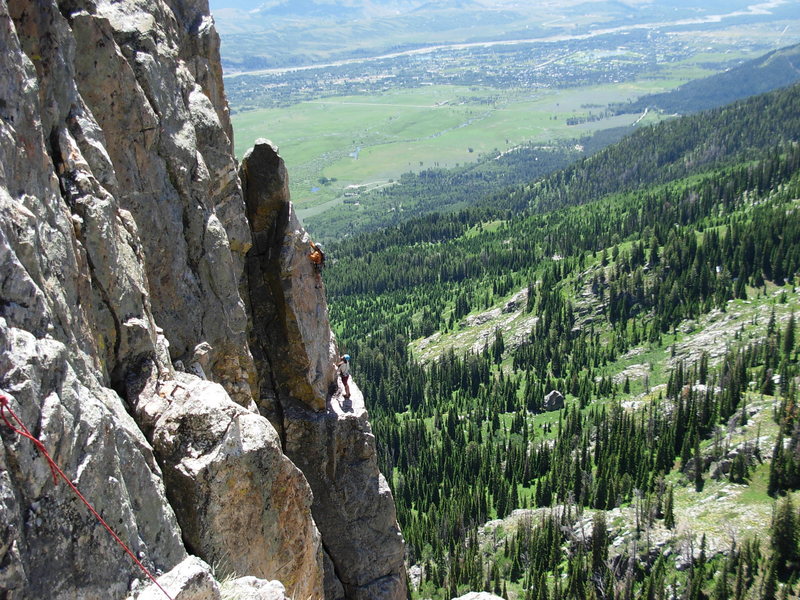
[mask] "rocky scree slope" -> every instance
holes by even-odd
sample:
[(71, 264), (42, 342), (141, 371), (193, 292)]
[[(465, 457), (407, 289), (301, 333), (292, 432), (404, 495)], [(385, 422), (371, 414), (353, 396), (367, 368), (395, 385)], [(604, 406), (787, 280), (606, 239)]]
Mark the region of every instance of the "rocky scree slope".
[[(343, 410), (332, 367), (337, 348), (329, 328), (325, 298), (306, 258), (308, 237), (295, 219), (286, 191), (284, 165), (268, 142), (259, 143), (240, 168), (232, 156), (231, 129), (222, 85), (218, 40), (205, 0), (0, 0), (0, 386), (12, 409), (42, 442), (75, 484), (150, 570), (159, 573), (173, 598), (220, 598), (218, 577), (225, 576), (241, 598), (405, 598), (403, 547), (388, 486), (376, 466), (374, 438), (358, 392)], [(45, 460), (30, 442), (0, 424), (0, 589), (5, 599), (160, 597), (141, 585), (144, 577), (64, 484), (54, 486)]]

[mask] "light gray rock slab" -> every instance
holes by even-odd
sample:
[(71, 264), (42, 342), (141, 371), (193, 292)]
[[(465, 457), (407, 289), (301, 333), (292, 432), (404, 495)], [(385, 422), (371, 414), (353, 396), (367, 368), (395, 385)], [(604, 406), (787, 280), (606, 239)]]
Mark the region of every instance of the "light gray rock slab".
[[(223, 574), (246, 574), (265, 579), (280, 579), (293, 596), (307, 598), (323, 597), (323, 572), (321, 539), (311, 514), (312, 492), (302, 473), (283, 453), (278, 435), (267, 419), (234, 403), (220, 385), (186, 374), (176, 374), (178, 379), (158, 382), (156, 393), (141, 392), (138, 410), (156, 416), (152, 431), (153, 446), (162, 463), (169, 496), (178, 517), (187, 546)], [(147, 409), (147, 403), (155, 403), (156, 409)]]

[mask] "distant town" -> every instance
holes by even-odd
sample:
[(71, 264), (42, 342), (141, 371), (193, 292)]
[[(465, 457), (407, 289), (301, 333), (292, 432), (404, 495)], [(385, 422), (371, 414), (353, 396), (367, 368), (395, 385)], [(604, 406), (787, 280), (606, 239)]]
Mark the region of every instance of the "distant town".
[[(399, 53), (386, 58), (349, 61), (317, 68), (288, 69), (234, 74), (226, 78), (226, 91), (234, 111), (285, 106), (306, 100), (345, 95), (374, 95), (384, 90), (442, 84), (487, 87), (502, 89), (565, 87), (623, 82), (696, 55), (699, 50), (695, 45), (677, 40), (675, 36), (653, 30), (636, 30), (630, 32), (609, 34), (588, 39), (557, 42), (443, 48), (425, 52)], [(741, 54), (735, 53), (726, 67), (738, 64)], [(713, 68), (721, 67), (717, 61)]]

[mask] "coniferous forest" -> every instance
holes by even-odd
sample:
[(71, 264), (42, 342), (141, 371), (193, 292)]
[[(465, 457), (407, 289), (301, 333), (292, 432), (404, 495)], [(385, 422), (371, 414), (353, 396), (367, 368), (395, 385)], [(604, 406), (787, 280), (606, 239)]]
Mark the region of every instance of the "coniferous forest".
[(509, 599), (797, 598), (800, 593), (800, 503), (792, 493), (800, 488), (800, 419), (798, 413), (800, 273), (800, 87), (795, 86), (699, 115), (661, 122), (560, 171), (475, 198), (460, 212), (430, 214), (331, 245), (325, 276), (334, 326), (341, 345), (353, 356), (354, 378), (363, 391), (379, 445), (381, 468), (393, 490), (406, 543), (414, 598), (449, 598), (481, 589)]

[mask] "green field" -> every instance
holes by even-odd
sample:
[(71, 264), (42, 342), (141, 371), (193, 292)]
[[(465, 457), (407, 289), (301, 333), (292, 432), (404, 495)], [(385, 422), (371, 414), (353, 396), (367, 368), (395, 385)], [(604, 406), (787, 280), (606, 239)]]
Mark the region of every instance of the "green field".
[[(277, 144), (289, 168), (292, 196), (296, 204), (307, 209), (329, 203), (343, 196), (348, 186), (363, 185), (371, 187), (388, 183), (403, 173), (437, 166), (449, 167), (475, 160), (482, 154), (499, 152), (530, 142), (544, 144), (554, 140), (577, 139), (596, 130), (630, 124), (639, 117), (632, 114), (569, 126), (565, 123), (569, 117), (584, 117), (602, 111), (597, 106), (632, 99), (641, 95), (676, 87), (678, 79), (667, 81), (645, 81), (623, 84), (563, 90), (522, 90), (502, 91), (488, 88), (437, 86), (387, 91), (377, 96), (356, 96), (329, 98), (301, 103), (287, 108), (257, 110), (234, 115), (233, 123), (236, 134), (236, 153), (240, 158), (258, 137), (265, 137)], [(321, 186), (319, 180), (323, 177), (336, 182)], [(583, 107), (590, 102), (595, 108)], [(653, 122), (650, 114), (645, 121)]]
[[(232, 118), (235, 135), (235, 153), (240, 158), (257, 138), (265, 137), (277, 144), (289, 170), (291, 195), (302, 219), (310, 217), (340, 205), (348, 198), (355, 203), (360, 192), (391, 184), (406, 172), (415, 172), (434, 167), (452, 167), (528, 144), (545, 145), (555, 141), (577, 140), (596, 131), (638, 123), (649, 124), (662, 117), (651, 112), (642, 119), (636, 114), (599, 118), (607, 106), (636, 99), (642, 96), (671, 90), (688, 81), (714, 73), (710, 66), (746, 56), (747, 52), (727, 51), (723, 52), (703, 51), (635, 81), (564, 89), (538, 88), (504, 90), (489, 87), (437, 85), (387, 89), (378, 93), (315, 99), (286, 107), (237, 112)], [(561, 61), (593, 61), (597, 57), (575, 52)], [(589, 120), (569, 126), (568, 119)]]

